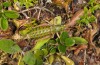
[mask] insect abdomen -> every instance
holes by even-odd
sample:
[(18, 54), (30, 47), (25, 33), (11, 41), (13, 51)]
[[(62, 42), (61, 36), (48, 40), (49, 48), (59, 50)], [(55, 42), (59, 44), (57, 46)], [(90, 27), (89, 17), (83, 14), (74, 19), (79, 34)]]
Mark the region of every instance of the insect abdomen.
[(64, 29), (64, 26), (62, 25), (57, 25), (55, 26), (41, 26), (33, 28), (33, 30), (27, 34), (25, 38), (27, 39), (28, 38), (34, 38), (34, 39), (38, 38), (52, 34), (53, 34), (60, 31)]

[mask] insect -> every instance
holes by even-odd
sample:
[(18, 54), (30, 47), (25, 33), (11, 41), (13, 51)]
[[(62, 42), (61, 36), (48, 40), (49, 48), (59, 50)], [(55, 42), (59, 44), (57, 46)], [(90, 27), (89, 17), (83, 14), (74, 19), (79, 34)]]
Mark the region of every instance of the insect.
[(29, 39), (33, 38), (34, 39), (43, 37), (48, 35), (53, 34), (57, 32), (59, 32), (63, 30), (64, 30), (65, 26), (63, 25), (53, 25), (55, 26), (51, 25), (53, 26), (40, 26), (32, 28), (28, 28), (24, 30), (20, 31), (19, 32), (20, 35), (25, 39)]

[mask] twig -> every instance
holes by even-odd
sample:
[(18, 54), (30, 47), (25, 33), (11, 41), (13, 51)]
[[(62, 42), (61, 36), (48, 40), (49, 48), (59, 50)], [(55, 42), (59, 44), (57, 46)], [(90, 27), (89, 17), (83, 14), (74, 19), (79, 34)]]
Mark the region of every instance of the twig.
[(31, 17), (28, 17), (23, 11), (22, 14), (26, 17), (24, 18), (29, 19)]
[(44, 7), (35, 7), (33, 8), (32, 8), (20, 11), (19, 13), (20, 13), (32, 10), (37, 9), (41, 9), (43, 12), (44, 10), (50, 12), (53, 16), (54, 14), (54, 13), (48, 9)]
[(19, 13), (26, 12), (37, 8), (29, 8), (31, 9), (26, 9), (19, 12)]
[(41, 10), (40, 8), (37, 19), (39, 20), (41, 12)]
[(32, 16), (33, 16), (37, 13), (37, 9), (34, 9), (35, 11)]
[(44, 10), (51, 13), (53, 16), (54, 14), (54, 13), (46, 8), (44, 7), (36, 7), (32, 8), (20, 11), (19, 13), (22, 13), (26, 18), (27, 19), (31, 18), (27, 16), (24, 12), (26, 12), (32, 10), (36, 10), (36, 12), (32, 15), (35, 15), (37, 13), (37, 9), (39, 9), (39, 11), (37, 19), (39, 20), (40, 15), (41, 11), (45, 11)]
[(60, 36), (57, 31), (56, 35), (57, 33), (58, 38), (60, 38)]
[(43, 9), (49, 12), (53, 15), (54, 15), (54, 13), (48, 9), (44, 7), (43, 8)]
[(74, 14), (69, 23), (66, 24), (66, 28), (69, 27), (73, 27), (76, 23), (76, 22), (80, 17), (81, 16), (84, 14), (84, 10), (82, 9), (78, 11)]
[(86, 65), (86, 50), (85, 48), (84, 55), (84, 65)]
[(48, 20), (44, 20), (43, 18), (43, 22), (44, 21), (50, 25), (52, 25)]

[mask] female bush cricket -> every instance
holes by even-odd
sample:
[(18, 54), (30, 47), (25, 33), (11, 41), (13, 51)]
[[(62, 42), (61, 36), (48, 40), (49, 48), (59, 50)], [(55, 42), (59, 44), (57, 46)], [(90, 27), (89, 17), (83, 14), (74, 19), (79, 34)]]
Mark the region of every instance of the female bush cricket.
[(31, 38), (35, 39), (39, 38), (53, 34), (57, 32), (59, 32), (63, 30), (64, 30), (65, 26), (66, 25), (54, 25), (50, 26), (40, 26), (32, 28), (29, 28), (28, 30), (28, 28), (24, 30), (19, 31), (19, 33), (23, 38), (24, 39), (31, 39)]

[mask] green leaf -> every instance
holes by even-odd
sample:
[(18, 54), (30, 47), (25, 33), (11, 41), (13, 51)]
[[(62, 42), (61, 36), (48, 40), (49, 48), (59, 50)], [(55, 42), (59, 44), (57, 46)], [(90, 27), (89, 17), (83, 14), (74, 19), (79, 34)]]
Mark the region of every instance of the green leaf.
[(19, 16), (19, 14), (17, 12), (13, 11), (4, 11), (5, 16), (9, 18), (18, 18)]
[(59, 44), (58, 47), (59, 52), (65, 53), (66, 51), (66, 46), (64, 45)]
[(48, 39), (41, 39), (37, 40), (37, 42), (33, 49), (32, 48), (33, 51), (36, 50), (40, 49), (44, 44), (50, 40), (50, 38), (46, 38)]
[(0, 26), (2, 30), (7, 30), (8, 28), (8, 22), (6, 18), (2, 17), (0, 22)]
[(95, 0), (90, 0), (88, 4), (90, 4), (92, 7), (94, 2), (95, 4)]
[(17, 45), (15, 45), (17, 44), (13, 45), (13, 47), (11, 47), (13, 52), (17, 52), (21, 51), (21, 48)]
[(2, 12), (0, 12), (0, 19), (2, 16)]
[(47, 42), (50, 44), (56, 44), (56, 40), (52, 39), (51, 39)]
[(100, 9), (100, 4), (98, 4), (94, 6), (89, 9), (93, 14), (95, 10)]
[(42, 49), (44, 55), (45, 57), (48, 53), (48, 50), (46, 49)]
[(87, 14), (88, 12), (88, 8), (86, 7), (84, 7), (84, 13)]
[(89, 24), (89, 21), (88, 20), (84, 18), (84, 19), (81, 20), (80, 23), (85, 25)]
[(43, 60), (41, 59), (37, 59), (35, 65), (43, 65)]
[(16, 2), (18, 2), (18, 0), (14, 0), (14, 4)]
[(60, 38), (57, 38), (56, 41), (59, 45), (60, 43), (61, 45)]
[(89, 42), (83, 38), (79, 37), (72, 37), (70, 38), (74, 39), (76, 44), (87, 44)]
[(19, 64), (17, 65), (25, 65), (23, 61), (18, 62)]
[(50, 50), (51, 55), (52, 54), (56, 53), (56, 48), (52, 47)]
[(71, 38), (66, 38), (65, 41), (65, 46), (69, 46), (67, 47), (72, 46), (75, 44), (75, 40)]
[(36, 59), (34, 55), (31, 51), (30, 51), (26, 52), (26, 53), (23, 58), (23, 60), (26, 64), (30, 65), (34, 65), (36, 61)]
[(11, 2), (4, 2), (3, 5), (4, 7), (8, 7), (11, 6)]
[(1, 6), (3, 5), (0, 5), (0, 9), (1, 11), (3, 7)]
[(33, 6), (33, 3), (29, 2), (26, 2), (25, 4), (26, 8), (30, 8), (28, 7)]
[(41, 59), (42, 58), (44, 54), (42, 50), (35, 50), (34, 53), (35, 58), (37, 59)]
[(19, 46), (15, 44), (16, 43), (9, 39), (1, 39), (0, 42), (0, 49), (5, 52), (8, 53), (12, 54), (15, 53), (22, 51), (21, 50)]
[(35, 65), (42, 65), (43, 64), (43, 60), (42, 59), (44, 55), (44, 54), (43, 50), (35, 50), (34, 53), (34, 55), (36, 59)]
[(88, 20), (91, 24), (91, 22), (95, 22), (96, 21), (96, 17), (94, 15), (90, 15), (92, 16), (88, 17)]
[(51, 24), (56, 25), (61, 25), (61, 20), (62, 22), (61, 16), (58, 16), (56, 17), (50, 21)]
[(63, 32), (60, 37), (60, 41), (64, 43), (66, 38), (70, 37), (69, 36), (67, 32)]

